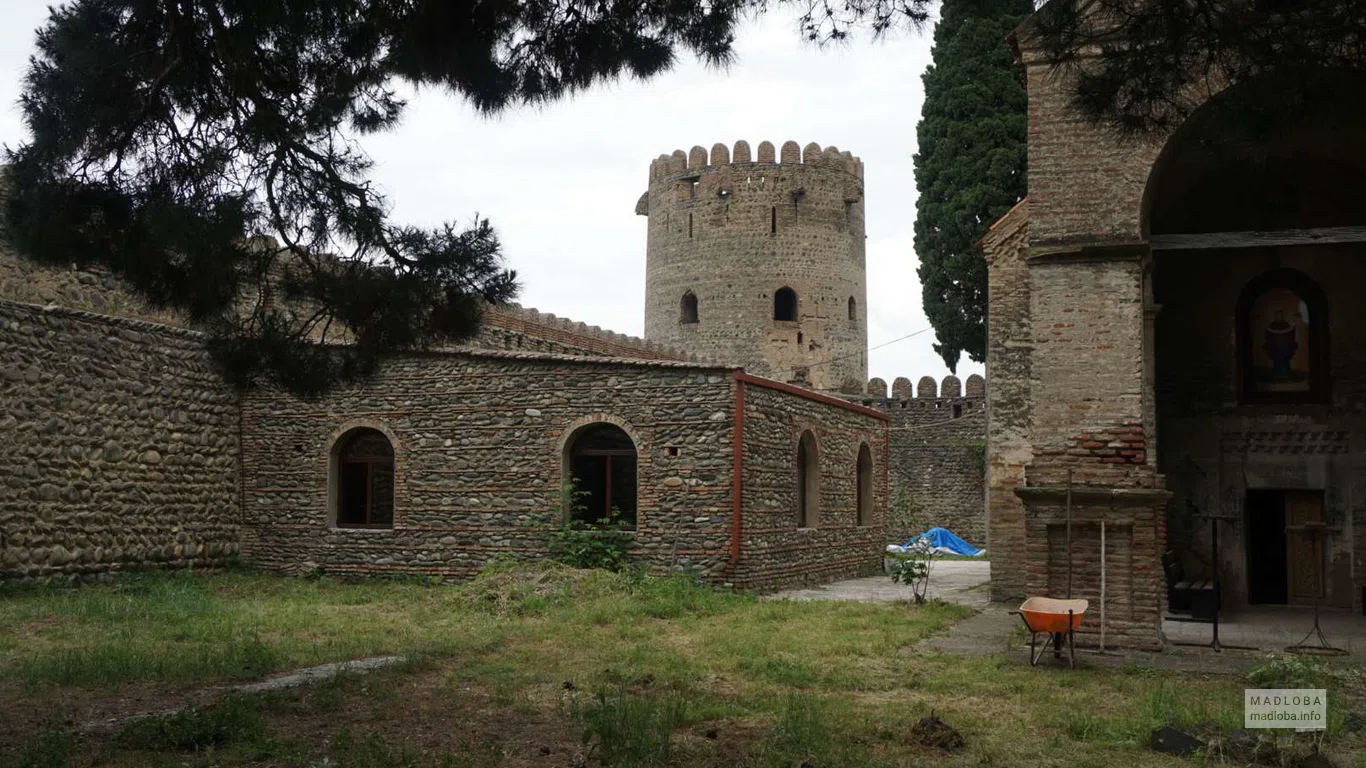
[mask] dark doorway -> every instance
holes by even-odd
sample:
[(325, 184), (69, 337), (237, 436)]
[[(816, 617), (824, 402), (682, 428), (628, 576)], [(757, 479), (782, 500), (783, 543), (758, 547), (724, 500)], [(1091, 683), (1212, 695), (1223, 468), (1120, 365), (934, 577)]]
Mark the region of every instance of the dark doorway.
[(1248, 489), (1246, 496), (1246, 548), (1248, 583), (1248, 602), (1252, 604), (1286, 604), (1288, 600), (1287, 550), (1285, 494), (1280, 490)]

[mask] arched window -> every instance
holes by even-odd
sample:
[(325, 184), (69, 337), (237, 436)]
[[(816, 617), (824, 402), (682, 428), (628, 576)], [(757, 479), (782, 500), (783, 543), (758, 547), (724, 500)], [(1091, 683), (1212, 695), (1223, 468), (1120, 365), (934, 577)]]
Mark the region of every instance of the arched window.
[(873, 496), (873, 467), (871, 451), (867, 443), (862, 443), (858, 452), (856, 470), (857, 485), (856, 494), (857, 525), (866, 526), (872, 524)]
[(618, 426), (608, 423), (596, 423), (581, 428), (568, 440), (565, 457), (567, 474), (574, 486), (569, 512), (573, 518), (590, 523), (603, 523), (616, 513), (619, 522), (634, 527), (637, 519), (637, 454), (635, 445), (628, 434)]
[(345, 433), (337, 442), (333, 450), (332, 494), (335, 506), (334, 519), (336, 527), (355, 528), (391, 528), (393, 524), (394, 500), (394, 450), (388, 438), (380, 431), (369, 428), (356, 428)]
[(782, 287), (775, 292), (773, 313), (774, 321), (796, 321), (798, 304), (797, 295), (794, 290), (788, 287)]
[(855, 298), (851, 296), (848, 300), (848, 319), (851, 321), (857, 321), (857, 304)]
[(819, 520), (820, 506), (819, 473), (819, 455), (817, 442), (812, 432), (806, 430), (799, 439), (796, 461), (797, 477), (796, 486), (797, 494), (796, 519), (798, 528), (816, 528)]
[(692, 291), (688, 291), (683, 296), (681, 300), (680, 313), (680, 323), (685, 324), (695, 324), (699, 322), (698, 307), (698, 300), (696, 296)]
[(1303, 273), (1289, 269), (1277, 269), (1255, 278), (1242, 290), (1237, 309), (1237, 325), (1241, 399), (1247, 403), (1310, 403), (1327, 401), (1328, 346), (1326, 340), (1328, 328), (1327, 308), (1321, 288)]

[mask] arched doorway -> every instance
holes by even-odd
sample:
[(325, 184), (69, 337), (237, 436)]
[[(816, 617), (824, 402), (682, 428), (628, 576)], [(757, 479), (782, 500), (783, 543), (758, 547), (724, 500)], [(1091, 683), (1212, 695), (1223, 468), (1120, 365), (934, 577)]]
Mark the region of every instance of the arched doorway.
[[(1169, 140), (1153, 169), (1145, 196), (1145, 219), (1151, 245), (1148, 346), (1151, 363), (1158, 467), (1174, 496), (1167, 518), (1167, 547), (1191, 579), (1211, 579), (1218, 568), (1225, 607), (1262, 602), (1309, 603), (1317, 593), (1327, 602), (1350, 607), (1366, 582), (1353, 576), (1350, 499), (1358, 492), (1346, 463), (1350, 444), (1366, 438), (1351, 428), (1366, 401), (1366, 357), (1366, 308), (1351, 288), (1366, 283), (1366, 141), (1366, 79), (1325, 71), (1306, 92), (1297, 90), (1304, 80), (1271, 75), (1234, 86), (1200, 109)], [(1319, 521), (1338, 531), (1325, 545), (1313, 542), (1302, 524)], [(1220, 528), (1218, 560), (1212, 550), (1211, 516)]]

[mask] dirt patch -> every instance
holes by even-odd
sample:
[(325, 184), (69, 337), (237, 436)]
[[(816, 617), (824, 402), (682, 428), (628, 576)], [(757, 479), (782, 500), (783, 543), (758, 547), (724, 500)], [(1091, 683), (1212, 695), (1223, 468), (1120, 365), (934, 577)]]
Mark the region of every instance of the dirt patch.
[(951, 752), (960, 749), (965, 745), (965, 741), (958, 731), (941, 720), (932, 712), (929, 716), (923, 718), (913, 726), (910, 733), (913, 741), (919, 745)]

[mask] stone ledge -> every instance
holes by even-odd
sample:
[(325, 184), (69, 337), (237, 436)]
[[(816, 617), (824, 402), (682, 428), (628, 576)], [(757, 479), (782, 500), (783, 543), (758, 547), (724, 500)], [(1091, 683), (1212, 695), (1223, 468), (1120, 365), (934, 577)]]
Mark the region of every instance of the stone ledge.
[[(1101, 488), (1084, 486), (1070, 488), (1072, 503), (1095, 504), (1142, 505), (1165, 505), (1172, 495), (1170, 491), (1163, 489), (1131, 488)], [(1042, 503), (1066, 503), (1069, 490), (1066, 486), (1052, 486), (1030, 487), (1016, 487), (1013, 492), (1021, 499), (1027, 502)]]

